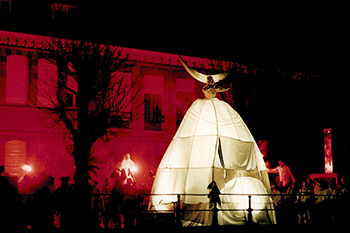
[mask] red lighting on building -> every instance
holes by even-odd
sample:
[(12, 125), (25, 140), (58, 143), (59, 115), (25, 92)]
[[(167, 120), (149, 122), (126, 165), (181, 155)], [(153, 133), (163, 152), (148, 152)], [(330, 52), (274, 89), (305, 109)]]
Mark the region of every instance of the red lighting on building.
[[(51, 95), (55, 96), (55, 83), (57, 83), (56, 66), (37, 56), (36, 49), (45, 48), (45, 44), (50, 38), (42, 36), (14, 32), (0, 31), (0, 148), (4, 148), (0, 154), (0, 165), (4, 166), (7, 173), (20, 177), (26, 175), (37, 175), (44, 172), (55, 177), (55, 186), (59, 186), (59, 177), (74, 176), (74, 162), (66, 147), (61, 144), (60, 138), (68, 138), (61, 130), (44, 127), (44, 125), (50, 125), (50, 119), (41, 117), (39, 108), (53, 106)], [(141, 117), (131, 120), (133, 114), (125, 115), (125, 121), (129, 121), (124, 130), (125, 134), (121, 135), (122, 142), (112, 140), (106, 143), (102, 142), (95, 143), (94, 152), (103, 157), (108, 153), (108, 159), (99, 165), (100, 170), (91, 176), (102, 186), (104, 178), (109, 178), (126, 153), (133, 154), (138, 166), (130, 168), (131, 173), (137, 174), (137, 182), (150, 187), (153, 181), (151, 177), (142, 175), (148, 170), (156, 170), (163, 155), (169, 143), (191, 103), (202, 96), (201, 86), (194, 85), (194, 81), (184, 70), (178, 55), (166, 53), (128, 48), (123, 48), (122, 57), (127, 56), (129, 61), (136, 64), (132, 71), (121, 75), (127, 78), (129, 85), (135, 80), (143, 86), (135, 104), (146, 103), (141, 109)], [(203, 58), (189, 57), (185, 56), (186, 61), (194, 68), (209, 70), (213, 68), (212, 60)], [(52, 4), (52, 11), (57, 19), (60, 15), (64, 17), (75, 9), (67, 5)], [(239, 67), (245, 69), (243, 64), (235, 64), (231, 62), (222, 61), (223, 69), (227, 70), (233, 67)], [(73, 91), (78, 87), (68, 79), (68, 85)], [(28, 167), (23, 168), (23, 164), (30, 164), (32, 169), (29, 174)], [(76, 99), (72, 98), (71, 104), (73, 108)], [(130, 108), (125, 110), (130, 113)], [(38, 119), (45, 121), (40, 123)]]

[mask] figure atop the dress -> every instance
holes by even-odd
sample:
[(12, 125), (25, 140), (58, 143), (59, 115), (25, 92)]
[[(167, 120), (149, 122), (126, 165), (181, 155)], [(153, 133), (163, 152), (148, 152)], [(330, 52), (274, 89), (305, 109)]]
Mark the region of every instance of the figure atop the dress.
[(216, 93), (219, 92), (223, 92), (228, 90), (231, 88), (231, 84), (227, 87), (222, 86), (218, 85), (218, 82), (224, 79), (228, 74), (228, 72), (223, 72), (218, 74), (206, 75), (199, 72), (189, 67), (184, 60), (180, 57), (182, 63), (188, 73), (194, 78), (199, 81), (203, 83), (206, 83), (202, 90), (205, 96), (205, 99), (211, 99), (216, 97)]

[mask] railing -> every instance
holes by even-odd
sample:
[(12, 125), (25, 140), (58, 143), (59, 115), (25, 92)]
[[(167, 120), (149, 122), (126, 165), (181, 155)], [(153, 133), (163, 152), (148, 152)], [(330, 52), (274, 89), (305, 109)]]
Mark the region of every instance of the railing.
[[(249, 194), (243, 195), (247, 198), (248, 208), (225, 209), (215, 205), (211, 208), (203, 209), (189, 209), (183, 208), (184, 204), (182, 198), (190, 194), (171, 194), (176, 196), (176, 201), (173, 202), (173, 208), (167, 211), (168, 214), (164, 215), (165, 211), (148, 211), (148, 199), (157, 194), (124, 194), (123, 201), (116, 205), (113, 202), (113, 195), (99, 195), (91, 195), (91, 218), (100, 227), (116, 227), (144, 226), (171, 224), (175, 226), (182, 226), (183, 217), (185, 211), (209, 211), (213, 212), (214, 220), (212, 225), (218, 225), (217, 214), (222, 211), (244, 211), (247, 215), (246, 224), (254, 224), (252, 216), (256, 211), (274, 211), (277, 217), (277, 224), (304, 224), (331, 223), (336, 223), (345, 220), (349, 217), (349, 200), (348, 195), (341, 196), (337, 195), (313, 195), (298, 194), (299, 198), (295, 195), (277, 194), (272, 195), (262, 194)], [(17, 201), (11, 210), (20, 213), (15, 221), (19, 228), (30, 228), (34, 221), (35, 215), (33, 212), (42, 211), (48, 211), (47, 214), (51, 214), (55, 225), (59, 229), (62, 225), (63, 214), (70, 213), (61, 208), (70, 208), (70, 203), (65, 203), (66, 206), (55, 205), (49, 202), (45, 203), (47, 206), (43, 206), (43, 200), (36, 200), (36, 195), (19, 195), (17, 200), (14, 199), (10, 201)], [(264, 209), (253, 208), (252, 199), (255, 196), (270, 196), (271, 205), (274, 197), (280, 196), (282, 201), (278, 205), (274, 204), (274, 208), (262, 208)], [(307, 202), (295, 201), (306, 195), (309, 201)], [(243, 194), (220, 194), (220, 197), (236, 195), (241, 195)], [(321, 197), (325, 200), (321, 202), (316, 202), (317, 197)], [(60, 199), (49, 199), (55, 202)], [(200, 197), (205, 195), (196, 195)], [(52, 209), (48, 207), (52, 205)]]

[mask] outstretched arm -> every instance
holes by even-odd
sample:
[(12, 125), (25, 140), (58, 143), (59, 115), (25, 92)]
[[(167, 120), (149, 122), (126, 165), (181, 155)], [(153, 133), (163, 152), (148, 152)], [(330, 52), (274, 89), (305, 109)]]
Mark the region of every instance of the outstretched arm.
[(268, 173), (279, 173), (279, 168), (277, 167), (273, 169), (267, 169)]
[(217, 86), (215, 83), (215, 91), (218, 92), (224, 92), (228, 90), (232, 87), (232, 84), (225, 85), (221, 86)]

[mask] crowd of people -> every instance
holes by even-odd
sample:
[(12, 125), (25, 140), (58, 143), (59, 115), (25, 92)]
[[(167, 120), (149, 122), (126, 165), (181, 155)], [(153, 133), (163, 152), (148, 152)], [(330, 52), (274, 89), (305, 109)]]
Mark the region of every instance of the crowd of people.
[[(41, 174), (33, 179), (25, 178), (26, 183), (21, 185), (21, 189), (15, 186), (16, 179), (13, 184), (11, 181), (13, 177), (7, 176), (2, 176), (6, 182), (1, 182), (7, 185), (2, 188), (8, 192), (1, 192), (0, 213), (0, 228), (19, 229), (69, 229), (77, 220), (78, 216), (74, 216), (74, 210), (81, 197), (74, 183), (70, 181), (71, 177), (60, 177), (61, 185), (57, 188), (55, 187), (54, 180), (52, 176), (45, 174)], [(136, 214), (147, 211), (146, 207), (147, 195), (141, 195), (149, 193), (149, 190), (138, 189), (131, 174), (123, 170), (118, 174), (104, 179), (104, 183), (100, 187), (96, 180), (89, 180), (91, 189), (90, 194), (90, 223), (91, 227), (96, 228), (118, 228), (131, 226), (135, 224)]]
[(274, 208), (276, 212), (277, 223), (301, 224), (322, 223), (334, 223), (341, 220), (350, 213), (346, 206), (348, 206), (348, 189), (343, 178), (340, 179), (339, 184), (336, 179), (328, 178), (322, 178), (314, 179), (308, 178), (298, 184), (290, 169), (281, 159), (278, 167), (271, 169), (267, 164), (267, 169), (269, 173), (279, 173), (275, 180), (271, 182), (271, 191), (273, 196)]
[(350, 211), (347, 206), (349, 206), (348, 193), (348, 189), (343, 180), (337, 185), (334, 179), (326, 179), (322, 178), (318, 179), (312, 179), (308, 178), (300, 183), (287, 183), (284, 187), (281, 182), (271, 182), (271, 189), (273, 197), (274, 206), (278, 223), (291, 223), (300, 224), (323, 223), (334, 223), (343, 220), (345, 216), (349, 216)]
[(115, 182), (111, 185), (110, 179), (106, 178), (104, 183), (99, 189), (97, 182), (93, 181), (91, 197), (92, 220), (95, 226), (105, 228), (122, 228), (135, 225), (137, 214), (144, 213), (147, 211), (145, 202), (146, 196), (141, 194), (149, 194), (149, 190), (135, 189), (129, 177), (129, 181), (119, 178), (111, 179)]
[[(349, 206), (348, 189), (343, 178), (338, 183), (336, 179), (310, 179), (297, 183), (290, 169), (281, 159), (277, 168), (266, 167), (269, 173), (278, 173), (276, 179), (271, 181), (272, 198), (278, 224), (300, 224), (333, 223), (344, 220), (350, 212), (346, 207)], [(30, 228), (34, 229), (67, 228), (75, 221), (72, 211), (75, 207), (75, 200), (81, 197), (75, 193), (74, 182), (70, 183), (70, 177), (60, 177), (61, 187), (55, 188), (53, 176), (44, 174), (36, 179), (41, 181), (35, 186), (25, 185), (23, 190), (16, 190), (10, 185), (4, 188), (9, 191), (6, 196), (1, 196), (1, 200), (7, 200), (1, 203), (1, 219), (0, 224), (9, 224), (14, 228), (26, 229)], [(126, 156), (123, 164), (118, 167), (111, 177), (105, 178), (104, 183), (100, 186), (96, 180), (90, 180), (91, 189), (90, 194), (90, 210), (91, 226), (98, 228), (119, 228), (133, 226), (137, 224), (145, 224), (145, 220), (150, 190), (139, 189), (135, 184), (135, 179), (130, 169), (125, 171), (125, 165), (131, 157)]]

